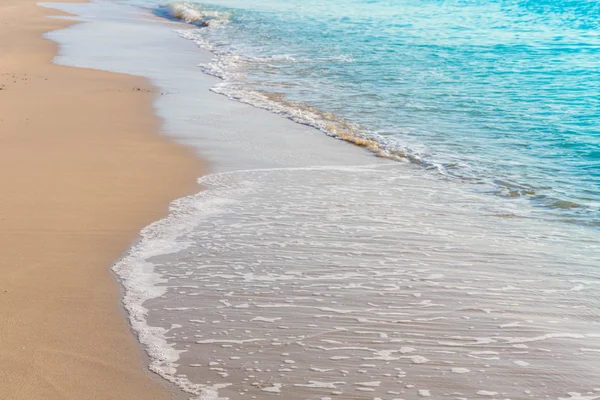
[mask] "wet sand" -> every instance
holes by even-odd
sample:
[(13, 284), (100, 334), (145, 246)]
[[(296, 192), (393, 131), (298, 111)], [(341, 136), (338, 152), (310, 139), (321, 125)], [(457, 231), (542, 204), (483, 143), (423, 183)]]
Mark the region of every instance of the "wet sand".
[(45, 17), (61, 13), (39, 7), (31, 0), (4, 0), (0, 5), (0, 186), (0, 244), (0, 398), (5, 399), (166, 399), (175, 397), (146, 371), (142, 361), (142, 351), (130, 330), (119, 305), (120, 290), (109, 268), (136, 238), (141, 228), (166, 213), (168, 201), (196, 190), (195, 178), (200, 175), (201, 165), (190, 153), (157, 134), (160, 122), (152, 113), (153, 88), (144, 79), (96, 71), (55, 66), (51, 61), (57, 49), (55, 44), (40, 37), (45, 32), (66, 26), (69, 22)]

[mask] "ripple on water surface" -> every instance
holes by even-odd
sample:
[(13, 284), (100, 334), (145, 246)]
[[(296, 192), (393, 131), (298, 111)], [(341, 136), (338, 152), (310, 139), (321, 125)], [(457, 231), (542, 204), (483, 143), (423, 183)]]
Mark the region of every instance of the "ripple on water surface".
[[(129, 289), (126, 297), (133, 319), (156, 328), (137, 325), (143, 342), (155, 350), (153, 368), (192, 393), (228, 397), (232, 399), (273, 396), (289, 399), (324, 398), (357, 399), (476, 398), (545, 399), (598, 397), (600, 339), (598, 285), (598, 245), (584, 228), (544, 225), (522, 218), (504, 218), (506, 211), (493, 205), (485, 210), (478, 196), (461, 194), (450, 186), (396, 171), (396, 166), (375, 167), (269, 170), (220, 174), (203, 178), (206, 190), (196, 196), (180, 200), (168, 220), (146, 229), (142, 242), (116, 267)], [(447, 197), (456, 200), (448, 206)]]
[(539, 211), (539, 216), (594, 226), (600, 225), (599, 131), (596, 121), (600, 118), (600, 41), (597, 34), (600, 24), (599, 2), (587, 0), (428, 1), (296, 0), (280, 1), (206, 0), (199, 2), (173, 3), (156, 11), (201, 26), (197, 29), (184, 29), (181, 34), (214, 53), (215, 59), (201, 66), (205, 72), (224, 78), (213, 91), (316, 127), (333, 136), (364, 146), (385, 157), (406, 158), (472, 185), (471, 189), (504, 197), (507, 202), (520, 198)]

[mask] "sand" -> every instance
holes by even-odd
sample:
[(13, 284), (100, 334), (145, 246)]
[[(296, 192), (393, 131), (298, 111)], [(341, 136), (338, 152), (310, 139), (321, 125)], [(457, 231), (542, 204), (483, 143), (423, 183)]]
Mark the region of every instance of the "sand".
[(95, 71), (55, 66), (50, 62), (57, 49), (55, 44), (40, 37), (44, 32), (65, 26), (67, 22), (44, 17), (55, 12), (38, 7), (30, 0), (2, 0), (0, 6), (0, 189), (0, 399), (145, 399), (167, 399), (175, 397), (145, 369), (140, 348), (129, 328), (120, 306), (120, 288), (110, 270), (111, 266), (136, 238), (141, 228), (166, 213), (169, 201), (196, 190), (195, 179), (200, 173), (201, 163), (184, 149), (159, 136), (160, 122), (152, 113), (153, 88), (141, 78)]

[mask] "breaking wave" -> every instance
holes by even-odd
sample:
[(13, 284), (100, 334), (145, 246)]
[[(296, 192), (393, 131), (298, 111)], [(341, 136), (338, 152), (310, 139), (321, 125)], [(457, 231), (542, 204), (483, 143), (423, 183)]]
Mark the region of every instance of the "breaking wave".
[[(200, 29), (185, 29), (176, 31), (182, 37), (196, 43), (199, 47), (209, 51), (216, 56), (208, 63), (199, 65), (204, 73), (222, 79), (210, 90), (233, 100), (272, 112), (298, 123), (315, 128), (329, 136), (360, 146), (372, 152), (379, 157), (400, 161), (407, 161), (437, 172), (447, 178), (478, 185), (478, 190), (506, 198), (524, 198), (534, 206), (553, 211), (549, 215), (550, 219), (559, 219), (566, 222), (593, 226), (597, 226), (599, 221), (591, 216), (589, 207), (561, 194), (546, 186), (536, 186), (488, 176), (454, 157), (447, 159), (440, 159), (439, 155), (433, 154), (427, 146), (410, 139), (409, 134), (404, 137), (383, 135), (369, 129), (365, 126), (347, 120), (334, 113), (296, 101), (292, 101), (282, 94), (268, 90), (255, 89), (248, 84), (248, 72), (262, 69), (266, 65), (284, 66), (316, 62), (353, 63), (354, 59), (349, 56), (330, 56), (324, 55), (308, 60), (296, 54), (277, 54), (264, 57), (249, 56), (230, 45), (224, 45), (218, 41), (214, 45), (211, 35), (212, 30)], [(169, 16), (205, 28), (216, 27), (230, 20), (232, 14), (224, 11), (206, 10), (195, 4), (177, 2), (168, 4)], [(549, 214), (541, 214), (542, 218)], [(213, 18), (210, 23), (207, 18)]]
[(199, 6), (195, 4), (187, 2), (173, 2), (160, 6), (156, 11), (159, 15), (178, 20), (201, 27), (211, 27), (221, 25), (229, 21), (230, 15), (227, 13), (203, 9)]
[[(246, 57), (216, 48), (203, 38), (189, 30), (178, 30), (178, 34), (184, 38), (194, 41), (198, 46), (215, 54), (216, 58), (209, 63), (199, 65), (204, 73), (223, 80), (210, 90), (231, 99), (273, 112), (295, 122), (315, 128), (329, 136), (352, 143), (370, 150), (379, 157), (387, 158), (399, 161), (406, 160), (438, 169), (434, 163), (428, 164), (422, 158), (423, 154), (419, 154), (412, 149), (400, 146), (395, 142), (368, 130), (363, 126), (348, 121), (332, 113), (300, 103), (287, 100), (281, 94), (255, 90), (250, 89), (239, 83), (243, 78), (241, 71), (244, 64), (275, 60), (293, 62), (303, 62), (290, 55), (279, 55), (268, 58)], [(341, 62), (351, 62), (351, 58), (343, 58)], [(439, 168), (442, 173), (444, 168)]]

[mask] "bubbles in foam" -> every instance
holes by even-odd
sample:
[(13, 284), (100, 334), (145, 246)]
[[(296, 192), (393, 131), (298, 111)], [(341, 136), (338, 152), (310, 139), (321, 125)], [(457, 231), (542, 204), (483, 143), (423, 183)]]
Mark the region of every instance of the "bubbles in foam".
[(230, 15), (227, 13), (202, 9), (199, 5), (189, 2), (181, 2), (177, 1), (162, 5), (158, 10), (159, 14), (161, 12), (167, 15), (168, 17), (180, 20), (186, 23), (192, 24), (201, 27), (213, 27), (221, 25), (228, 22)]
[[(222, 82), (214, 86), (211, 91), (226, 96), (230, 99), (251, 105), (255, 107), (267, 110), (301, 124), (311, 126), (332, 137), (352, 143), (370, 150), (378, 156), (399, 161), (407, 160), (420, 164), (424, 164), (424, 148), (402, 146), (397, 142), (367, 130), (362, 126), (347, 121), (329, 112), (300, 103), (287, 100), (280, 94), (250, 89), (245, 82), (245, 71), (251, 63), (267, 63), (273, 60), (298, 63), (302, 61), (291, 55), (284, 54), (267, 57), (259, 57), (245, 56), (228, 48), (223, 48), (215, 46), (200, 33), (189, 30), (177, 30), (178, 34), (182, 37), (193, 41), (200, 47), (213, 53), (216, 57), (209, 63), (199, 65), (204, 73), (220, 78)], [(350, 57), (341, 57), (340, 62), (353, 62)], [(436, 168), (441, 167), (437, 165), (430, 165)]]

